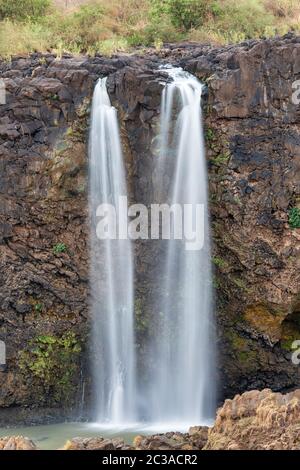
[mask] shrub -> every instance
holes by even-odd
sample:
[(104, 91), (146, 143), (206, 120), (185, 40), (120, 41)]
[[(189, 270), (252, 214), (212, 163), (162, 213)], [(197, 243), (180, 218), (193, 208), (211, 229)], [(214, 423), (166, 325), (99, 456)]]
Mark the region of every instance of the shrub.
[(58, 49), (62, 48), (68, 51), (77, 53), (84, 52), (93, 44), (106, 37), (102, 35), (104, 28), (102, 24), (103, 12), (103, 7), (96, 3), (90, 3), (92, 4), (83, 5), (76, 11), (64, 17), (56, 13), (45, 19), (45, 22), (53, 32), (53, 41)]
[(272, 24), (273, 18), (271, 14), (267, 13), (261, 1), (257, 0), (227, 0), (226, 2), (222, 7), (218, 17), (218, 27), (224, 32), (225, 37), (227, 32), (228, 40), (235, 35), (239, 41), (239, 34), (243, 34), (245, 38), (252, 38), (264, 35), (265, 29)]
[(289, 224), (291, 228), (296, 229), (294, 228), (299, 229), (300, 227), (300, 209), (297, 207), (293, 207), (293, 208), (289, 210)]
[(182, 34), (173, 26), (168, 17), (163, 17), (158, 21), (152, 20), (145, 28), (143, 32), (143, 45), (147, 45), (146, 46), (154, 44), (160, 41), (165, 42), (175, 42), (182, 39)]
[(152, 16), (159, 18), (163, 15), (169, 16), (173, 25), (178, 28), (184, 29), (186, 32), (192, 28), (198, 27), (202, 24), (209, 13), (213, 13), (212, 9), (213, 1), (209, 0), (152, 0)]
[(29, 18), (33, 20), (37, 20), (38, 19), (46, 14), (51, 4), (51, 0), (0, 0), (0, 20), (6, 19), (10, 19), (18, 21), (21, 21)]

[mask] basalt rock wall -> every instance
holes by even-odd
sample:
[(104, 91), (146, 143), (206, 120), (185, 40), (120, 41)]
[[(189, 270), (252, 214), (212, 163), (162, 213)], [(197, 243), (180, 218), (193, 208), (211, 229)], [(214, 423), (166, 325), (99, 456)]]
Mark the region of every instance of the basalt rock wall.
[[(217, 338), (220, 399), (253, 388), (290, 389), (300, 385), (299, 367), (291, 362), (291, 343), (300, 336), (299, 273), (299, 229), (291, 227), (288, 220), (289, 210), (299, 206), (299, 142), (300, 107), (292, 101), (292, 85), (300, 76), (300, 39), (288, 36), (282, 39), (246, 42), (240, 45), (217, 48), (197, 44), (166, 46), (159, 52), (150, 50), (144, 55), (87, 58), (55, 57), (49, 54), (14, 58), (10, 63), (1, 62), (0, 71), (6, 87), (6, 105), (0, 105), (0, 264), (0, 339), (7, 344), (7, 362), (5, 370), (0, 372), (0, 420), (7, 422), (10, 412), (14, 421), (62, 414), (61, 409), (78, 414), (84, 401), (88, 401), (90, 379), (88, 341), (90, 327), (88, 301), (88, 207), (87, 154), (88, 128), (92, 92), (97, 78), (109, 75), (108, 88), (113, 103), (118, 109), (131, 201), (148, 204), (154, 201), (155, 159), (157, 155), (156, 137), (159, 124), (160, 104), (164, 75), (158, 66), (168, 63), (180, 66), (194, 74), (207, 84), (203, 104), (209, 177), (217, 330)], [(147, 350), (143, 347), (151, 333), (151, 324), (156, 315), (155, 290), (159, 288), (159, 248), (145, 240), (136, 244), (136, 266), (137, 294), (135, 303), (139, 362), (147, 361)], [(170, 184), (169, 175), (164, 175), (166, 185)]]

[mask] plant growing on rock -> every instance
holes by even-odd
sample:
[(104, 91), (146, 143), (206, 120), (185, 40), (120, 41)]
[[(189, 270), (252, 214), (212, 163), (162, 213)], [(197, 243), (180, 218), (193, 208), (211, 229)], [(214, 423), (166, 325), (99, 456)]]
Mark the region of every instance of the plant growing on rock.
[(214, 256), (212, 259), (213, 263), (219, 268), (221, 269), (224, 268), (228, 267), (228, 265), (227, 261), (221, 258), (222, 257)]
[(53, 253), (55, 254), (59, 254), (64, 253), (67, 251), (67, 246), (63, 243), (56, 243), (58, 244), (54, 245), (53, 249)]
[(289, 212), (289, 224), (291, 228), (295, 229), (299, 229), (300, 227), (300, 209), (297, 207), (293, 207)]
[[(79, 353), (81, 352), (81, 347), (74, 333), (69, 332), (60, 337), (48, 335), (41, 335), (30, 341), (28, 350), (21, 351), (19, 358), (19, 367), (25, 375), (31, 374), (34, 378), (38, 386), (42, 387), (42, 390), (52, 394), (55, 401), (67, 401), (71, 395), (73, 387), (73, 382), (78, 366)], [(45, 398), (43, 391), (41, 395)]]
[(210, 142), (210, 141), (214, 140), (214, 130), (211, 128), (207, 128), (206, 132), (205, 133), (205, 137), (206, 141)]
[(34, 308), (37, 313), (41, 313), (43, 309), (43, 304), (39, 302), (35, 304), (34, 307)]
[(146, 331), (148, 327), (148, 323), (147, 318), (143, 311), (143, 303), (141, 298), (137, 298), (134, 305), (135, 309), (136, 329), (140, 332), (144, 332)]

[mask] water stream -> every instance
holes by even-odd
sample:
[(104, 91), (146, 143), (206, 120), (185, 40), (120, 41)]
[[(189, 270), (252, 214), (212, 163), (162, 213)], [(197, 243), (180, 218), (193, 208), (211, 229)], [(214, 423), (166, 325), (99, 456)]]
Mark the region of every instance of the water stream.
[[(165, 256), (160, 260), (163, 289), (158, 309), (161, 317), (157, 333), (152, 342), (152, 354), (155, 364), (150, 390), (151, 418), (154, 422), (165, 423), (174, 422), (174, 426), (185, 424), (202, 424), (213, 417), (215, 406), (215, 354), (210, 236), (208, 206), (208, 182), (203, 131), (201, 101), (203, 86), (195, 77), (179, 68), (167, 68), (170, 79), (164, 88), (162, 96), (161, 115), (160, 152), (158, 162), (157, 194), (164, 195), (159, 203), (167, 203), (174, 209), (173, 216), (173, 229), (165, 250)], [(176, 222), (182, 221), (182, 239), (176, 239)], [(171, 183), (166, 192), (163, 177), (168, 171)], [(186, 226), (194, 229), (198, 239), (193, 241), (192, 233), (185, 233)]]
[(95, 407), (95, 418), (97, 422), (108, 422), (115, 425), (135, 421), (135, 368), (134, 345), (133, 305), (133, 259), (131, 241), (127, 239), (111, 239), (111, 234), (107, 233), (107, 239), (99, 239), (96, 234), (100, 204), (105, 209), (102, 216), (106, 214), (105, 204), (109, 204), (118, 209), (119, 198), (127, 196), (124, 160), (122, 155), (116, 109), (111, 105), (106, 86), (106, 78), (99, 80), (95, 88), (93, 100), (90, 137), (90, 157), (89, 170), (90, 192), (91, 236), (91, 267), (90, 280), (92, 301), (91, 305), (93, 316), (93, 350), (94, 360), (93, 364)]

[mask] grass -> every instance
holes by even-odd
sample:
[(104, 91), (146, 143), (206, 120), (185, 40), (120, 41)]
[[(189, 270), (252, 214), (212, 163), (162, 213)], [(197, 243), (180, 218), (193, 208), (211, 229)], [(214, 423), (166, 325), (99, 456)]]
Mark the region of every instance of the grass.
[(35, 51), (53, 51), (60, 56), (63, 52), (111, 55), (119, 51), (130, 51), (137, 47), (155, 46), (158, 50), (164, 42), (175, 42), (181, 40), (205, 41), (215, 44), (224, 44), (238, 42), (250, 38), (269, 37), (292, 30), (300, 32), (300, 2), (296, 0), (93, 0), (0, 0), (0, 56), (7, 58), (15, 54), (28, 53)]

